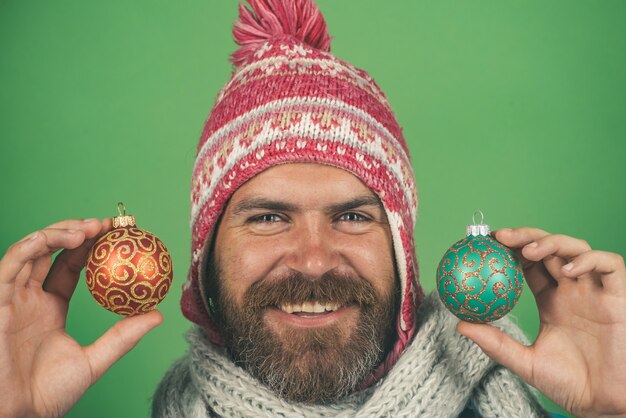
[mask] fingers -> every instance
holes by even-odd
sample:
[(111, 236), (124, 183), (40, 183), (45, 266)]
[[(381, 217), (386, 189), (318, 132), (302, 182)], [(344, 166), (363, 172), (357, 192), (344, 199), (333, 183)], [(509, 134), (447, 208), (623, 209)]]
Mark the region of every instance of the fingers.
[(531, 260), (526, 259), (522, 253), (521, 249), (526, 245), (542, 238), (551, 235), (542, 229), (523, 227), (522, 228), (510, 229), (507, 228), (494, 231), (491, 233), (497, 240), (506, 246), (515, 250), (520, 259), (520, 262), (524, 272), (525, 279), (534, 295), (537, 295), (545, 289), (554, 287), (558, 284), (547, 271), (547, 267), (553, 267), (560, 268), (560, 265), (554, 265), (559, 262), (556, 260), (548, 260), (548, 264), (541, 263)]
[[(568, 236), (556, 234), (552, 235), (540, 229), (528, 228), (519, 228), (515, 229), (503, 229), (494, 232), (494, 236), (505, 245), (519, 249), (523, 259), (535, 264), (526, 263), (525, 269), (530, 266), (529, 270), (543, 264), (547, 273), (558, 282), (568, 283), (573, 279), (580, 279), (577, 284), (587, 287), (590, 291), (603, 286), (609, 292), (621, 295), (626, 295), (626, 270), (623, 259), (620, 255), (608, 252), (594, 251), (586, 241)], [(527, 274), (528, 283), (534, 293), (548, 285), (550, 280), (545, 274)]]
[(83, 229), (87, 225), (96, 225), (100, 220), (93, 218), (88, 219), (68, 219), (57, 222), (50, 225), (45, 228), (46, 229), (50, 228), (55, 229)]
[(33, 258), (33, 253), (41, 244), (44, 235), (40, 231), (36, 231), (9, 247), (3, 258), (0, 262), (0, 286), (13, 285), (17, 276), (24, 267), (31, 268), (33, 264), (29, 265)]
[[(547, 266), (543, 263), (533, 263), (524, 269), (524, 276), (527, 284), (535, 297), (537, 297), (545, 290), (550, 290), (558, 286), (557, 282), (548, 271)], [(556, 261), (555, 259), (550, 261)]]
[(27, 262), (35, 260), (44, 255), (51, 254), (62, 248), (75, 248), (81, 244), (84, 240), (84, 233), (79, 230), (47, 229), (34, 232), (25, 240), (19, 242), (10, 247), (2, 260), (0, 268), (0, 281), (14, 281), (17, 275)]
[(498, 363), (511, 370), (523, 380), (532, 385), (533, 383), (533, 370), (532, 353), (530, 349), (498, 329), (490, 325), (484, 324), (474, 324), (462, 321), (457, 326), (457, 330), (463, 335), (476, 343), (482, 350), (485, 354)]
[[(46, 229), (34, 232), (9, 248), (0, 262), (0, 307), (12, 301), (15, 288), (19, 279), (19, 285), (24, 285), (33, 279), (40, 283), (44, 280), (50, 266), (51, 255), (62, 248), (74, 249), (82, 244), (87, 236), (94, 235), (101, 229), (97, 222), (89, 221), (83, 224), (82, 221), (70, 220), (52, 225)], [(58, 228), (54, 226), (71, 226), (76, 228)], [(82, 224), (82, 228), (77, 227)]]
[(576, 278), (589, 273), (599, 273), (600, 275), (602, 284), (607, 291), (614, 294), (622, 296), (626, 295), (626, 270), (623, 257), (618, 254), (604, 251), (591, 250), (583, 253), (572, 259), (569, 263), (562, 267), (562, 274), (570, 278)]
[(492, 233), (495, 238), (503, 244), (511, 248), (520, 248), (532, 242), (547, 236), (551, 234), (543, 230), (535, 228), (523, 227), (521, 228), (510, 229), (506, 228), (495, 231)]
[(571, 258), (592, 249), (586, 241), (563, 235), (554, 235), (548, 235), (531, 242), (522, 247), (521, 253), (525, 259), (535, 262), (542, 261), (550, 275), (558, 282), (568, 278), (563, 275), (562, 268)]
[(533, 241), (523, 247), (522, 252), (523, 256), (529, 260), (536, 261), (541, 260), (550, 255), (557, 256), (565, 259), (569, 259), (575, 257), (584, 252), (592, 249), (586, 241), (563, 235), (549, 235)]
[(124, 318), (118, 322), (96, 341), (91, 345), (85, 348), (85, 352), (89, 360), (92, 373), (92, 383), (99, 379), (110, 367), (137, 344), (141, 338), (158, 325), (162, 323), (163, 318), (160, 312), (156, 311), (152, 311), (147, 314)]
[(46, 254), (36, 258), (35, 260), (29, 261), (23, 269), (19, 273), (15, 281), (16, 288), (25, 287), (28, 283), (31, 277), (45, 277), (49, 270), (52, 260), (52, 254)]
[(68, 302), (72, 295), (75, 289), (80, 276), (80, 273), (84, 267), (90, 250), (100, 236), (107, 232), (111, 227), (111, 219), (107, 219), (102, 222), (95, 220), (84, 221), (90, 225), (85, 225), (86, 230), (85, 235), (87, 239), (77, 248), (69, 250), (63, 250), (56, 258), (43, 284), (44, 290), (55, 294)]
[(65, 245), (71, 247), (76, 247), (83, 241), (84, 235), (79, 231), (71, 231), (54, 230), (49, 232), (38, 231), (30, 235), (25, 239), (11, 246), (7, 251), (0, 263), (0, 306), (6, 305), (12, 300), (15, 289), (16, 280), (20, 277), (20, 280), (27, 281), (30, 274), (19, 274), (24, 269), (32, 271), (33, 264), (39, 257), (48, 255), (57, 250), (59, 245)]
[[(51, 259), (51, 255), (63, 248), (73, 249), (81, 245), (85, 239), (85, 235), (83, 231), (79, 230), (73, 230), (47, 228), (41, 231), (43, 238), (38, 245), (31, 254), (31, 258), (34, 262), (41, 257), (48, 257), (49, 261)], [(46, 269), (40, 270), (37, 276), (30, 275), (29, 281), (33, 281), (37, 283), (42, 283), (46, 276), (47, 271), (50, 267), (49, 262)]]
[[(49, 226), (41, 231), (47, 239), (47, 244), (48, 248), (37, 259), (33, 261), (33, 268), (30, 276), (28, 280), (35, 284), (39, 285), (43, 283), (52, 271), (50, 264), (53, 254), (60, 249), (65, 248), (57, 257), (62, 263), (68, 256), (63, 254), (68, 251), (72, 251), (85, 245), (85, 240), (95, 237), (102, 230), (102, 222), (95, 220), (66, 220)], [(26, 285), (26, 282), (21, 284)]]

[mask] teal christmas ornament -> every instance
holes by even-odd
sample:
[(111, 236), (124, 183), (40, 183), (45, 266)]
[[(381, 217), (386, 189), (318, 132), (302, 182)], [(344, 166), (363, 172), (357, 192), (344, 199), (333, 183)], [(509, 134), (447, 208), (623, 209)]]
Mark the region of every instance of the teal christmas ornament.
[[(462, 320), (477, 323), (484, 323), (497, 320), (511, 311), (521, 295), (524, 279), (521, 266), (514, 252), (491, 236), (489, 226), (483, 223), (484, 217), (481, 211), (475, 211), (472, 225), (467, 225), (467, 236), (451, 246), (443, 256), (437, 270), (436, 276), (438, 293), (445, 306), (456, 316)], [(482, 218), (478, 225), (474, 219), (478, 212)]]

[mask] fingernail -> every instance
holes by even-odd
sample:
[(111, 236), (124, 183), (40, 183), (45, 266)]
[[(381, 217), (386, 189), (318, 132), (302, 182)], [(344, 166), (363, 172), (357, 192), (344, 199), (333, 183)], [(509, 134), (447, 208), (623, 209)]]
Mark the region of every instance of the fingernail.
[(562, 267), (563, 269), (567, 271), (571, 271), (574, 267), (574, 264), (570, 262), (570, 263), (567, 264)]
[(83, 222), (85, 222), (85, 223), (97, 220), (96, 218), (87, 218), (89, 219), (84, 219)]
[(39, 230), (28, 235), (18, 242), (22, 242), (29, 241), (35, 239), (38, 235)]
[(498, 233), (507, 232), (507, 233), (511, 231), (511, 229), (509, 228), (499, 228), (501, 229), (493, 230), (491, 232), (491, 236), (495, 238)]
[(537, 242), (531, 242), (533, 243), (529, 243), (527, 246), (527, 247), (531, 248), (535, 248), (539, 245), (538, 244)]
[(74, 229), (68, 229), (67, 232), (73, 234), (79, 232), (78, 230)]

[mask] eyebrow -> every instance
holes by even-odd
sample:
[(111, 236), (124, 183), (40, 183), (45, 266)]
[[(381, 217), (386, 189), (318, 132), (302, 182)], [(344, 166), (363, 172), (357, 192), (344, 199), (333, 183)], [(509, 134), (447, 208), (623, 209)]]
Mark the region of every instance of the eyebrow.
[[(262, 209), (274, 211), (295, 212), (301, 209), (296, 205), (282, 201), (263, 198), (249, 198), (241, 201), (236, 204), (232, 211), (232, 216), (236, 216), (249, 211)], [(356, 197), (347, 201), (330, 205), (324, 208), (324, 211), (328, 213), (335, 213), (354, 209), (365, 206), (374, 206), (383, 210), (382, 202), (375, 196), (369, 195)]]
[(336, 204), (331, 205), (324, 209), (326, 212), (331, 213), (341, 212), (350, 210), (365, 206), (374, 206), (383, 209), (382, 203), (380, 201), (376, 196), (369, 195), (369, 196), (356, 197), (356, 198), (343, 202)]
[(292, 212), (298, 210), (297, 206), (285, 202), (263, 198), (251, 198), (249, 199), (245, 199), (237, 203), (233, 209), (232, 214), (234, 216), (239, 215), (243, 213), (248, 211), (261, 209)]

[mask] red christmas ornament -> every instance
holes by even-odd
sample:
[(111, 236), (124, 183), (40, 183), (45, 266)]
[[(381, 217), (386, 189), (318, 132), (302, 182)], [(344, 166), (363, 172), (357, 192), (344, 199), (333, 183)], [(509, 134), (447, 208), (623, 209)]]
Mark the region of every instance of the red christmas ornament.
[(119, 216), (113, 218), (113, 229), (99, 239), (91, 249), (88, 258), (86, 268), (86, 281), (90, 292), (97, 302), (107, 310), (125, 316), (133, 316), (151, 311), (163, 300), (170, 288), (173, 275), (173, 269), (171, 257), (163, 242), (153, 234), (136, 226), (134, 215), (127, 215), (124, 205), (120, 202), (118, 206)]

